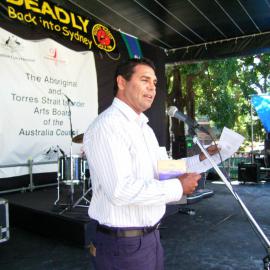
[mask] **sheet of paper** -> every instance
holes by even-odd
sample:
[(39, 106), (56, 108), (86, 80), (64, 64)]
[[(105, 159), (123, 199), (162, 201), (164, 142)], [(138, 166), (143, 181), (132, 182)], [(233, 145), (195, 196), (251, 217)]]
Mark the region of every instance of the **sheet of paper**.
[[(224, 128), (220, 137), (220, 139), (218, 145), (221, 148), (220, 153), (222, 160), (223, 161), (224, 161), (232, 156), (239, 148), (243, 142), (244, 141), (244, 137), (236, 132), (225, 127)], [(200, 162), (193, 167), (188, 169), (189, 172), (194, 172), (201, 173), (206, 171), (211, 168), (212, 168), (212, 165), (209, 160), (205, 159), (204, 161)], [(219, 154), (214, 154), (216, 155), (211, 156), (212, 160), (218, 165), (221, 161)]]

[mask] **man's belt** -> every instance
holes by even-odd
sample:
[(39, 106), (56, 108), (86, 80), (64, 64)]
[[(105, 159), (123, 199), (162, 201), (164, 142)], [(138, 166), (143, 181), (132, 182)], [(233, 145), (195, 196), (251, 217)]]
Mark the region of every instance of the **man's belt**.
[(112, 228), (98, 224), (97, 227), (97, 231), (102, 233), (110, 235), (116, 237), (131, 237), (142, 236), (150, 233), (158, 229), (159, 225), (159, 223), (154, 226), (148, 227), (131, 229), (127, 228)]

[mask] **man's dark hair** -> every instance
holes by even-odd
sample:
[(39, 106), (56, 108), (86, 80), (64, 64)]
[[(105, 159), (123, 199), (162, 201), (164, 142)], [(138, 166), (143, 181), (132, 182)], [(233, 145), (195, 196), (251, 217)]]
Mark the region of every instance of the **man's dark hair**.
[(138, 58), (133, 58), (119, 64), (119, 65), (116, 70), (114, 80), (114, 96), (116, 96), (118, 89), (117, 80), (117, 76), (121, 75), (122, 76), (126, 79), (125, 80), (129, 81), (131, 77), (134, 72), (134, 68), (138, 65), (140, 64), (142, 65), (146, 65), (150, 67), (155, 71), (155, 67), (153, 63), (150, 59), (144, 58), (136, 59)]

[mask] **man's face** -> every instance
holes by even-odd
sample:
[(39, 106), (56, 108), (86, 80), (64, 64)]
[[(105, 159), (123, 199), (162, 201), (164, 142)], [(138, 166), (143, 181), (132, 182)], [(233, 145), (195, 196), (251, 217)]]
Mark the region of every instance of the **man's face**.
[(135, 112), (139, 114), (150, 108), (155, 97), (156, 93), (156, 87), (157, 79), (154, 70), (148, 66), (143, 64), (139, 64), (134, 68), (134, 72), (131, 77), (129, 81), (125, 80), (121, 75), (117, 77), (118, 89), (117, 97), (131, 107)]

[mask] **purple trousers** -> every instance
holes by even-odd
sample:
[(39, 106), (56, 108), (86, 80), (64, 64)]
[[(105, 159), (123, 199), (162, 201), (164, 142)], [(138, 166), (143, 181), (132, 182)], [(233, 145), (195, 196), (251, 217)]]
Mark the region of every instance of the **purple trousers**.
[(99, 270), (164, 270), (163, 249), (160, 242), (160, 238), (159, 231), (157, 230), (143, 236), (131, 237), (124, 237), (118, 238), (99, 232), (96, 233), (96, 269)]

